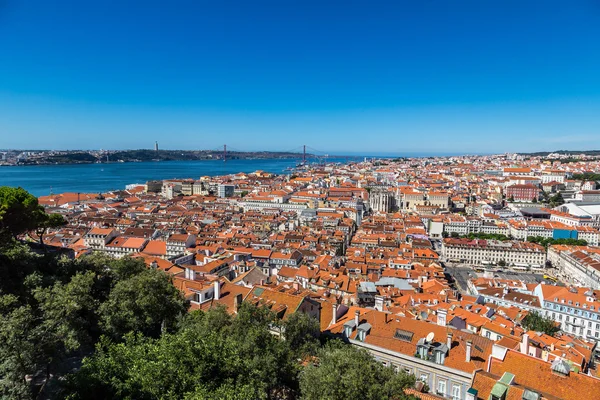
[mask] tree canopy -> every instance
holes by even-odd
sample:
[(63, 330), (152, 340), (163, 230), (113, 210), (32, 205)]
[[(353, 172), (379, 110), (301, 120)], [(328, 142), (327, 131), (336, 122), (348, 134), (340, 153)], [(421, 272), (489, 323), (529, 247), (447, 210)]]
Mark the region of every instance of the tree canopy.
[(583, 246), (587, 246), (587, 241), (580, 239), (575, 239), (569, 238), (559, 239), (547, 238), (538, 236), (534, 237), (532, 236), (527, 237), (527, 241), (535, 243), (542, 245), (546, 247), (553, 245), (570, 245)]
[(18, 188), (3, 186), (0, 189), (0, 235), (16, 237), (18, 235), (28, 231), (37, 229), (47, 217), (43, 208), (38, 202), (37, 198), (22, 188)]
[(310, 364), (301, 374), (300, 385), (303, 400), (334, 400), (339, 399), (354, 400), (405, 399), (410, 397), (403, 393), (403, 389), (414, 384), (415, 380), (414, 376), (406, 374), (403, 370), (397, 373), (390, 367), (386, 367), (379, 363), (373, 361), (372, 356), (366, 351), (334, 342), (326, 346), (319, 352), (315, 362)]
[(161, 270), (147, 269), (129, 278), (118, 281), (110, 293), (107, 300), (100, 307), (101, 323), (104, 330), (115, 338), (119, 338), (131, 331), (140, 332), (148, 336), (156, 337), (165, 329), (174, 325), (176, 318), (186, 312), (188, 306), (181, 292), (174, 287), (169, 276)]
[(525, 329), (534, 331), (539, 332), (543, 332), (551, 336), (560, 330), (557, 324), (551, 319), (543, 316), (539, 313), (535, 312), (531, 312), (525, 316), (521, 322), (521, 324)]

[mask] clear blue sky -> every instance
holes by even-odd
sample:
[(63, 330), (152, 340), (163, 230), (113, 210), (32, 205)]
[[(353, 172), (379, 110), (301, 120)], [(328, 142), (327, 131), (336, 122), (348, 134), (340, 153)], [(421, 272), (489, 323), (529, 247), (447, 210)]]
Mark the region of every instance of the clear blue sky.
[(60, 1), (0, 0), (0, 148), (107, 149), (152, 148), (156, 139), (164, 149), (212, 149), (225, 143), (238, 150), (288, 150), (304, 144), (332, 153), (489, 152), (600, 148), (600, 2), (595, 0), (547, 1), (348, 1), (304, 0), (202, 1)]

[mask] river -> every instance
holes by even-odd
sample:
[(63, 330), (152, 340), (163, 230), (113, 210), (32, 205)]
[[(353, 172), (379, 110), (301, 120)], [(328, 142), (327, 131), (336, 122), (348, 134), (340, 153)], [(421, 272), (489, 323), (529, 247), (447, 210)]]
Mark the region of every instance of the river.
[[(221, 160), (189, 161), (138, 162), (120, 163), (52, 165), (28, 166), (12, 166), (0, 167), (0, 186), (7, 186), (22, 187), (37, 196), (67, 192), (95, 193), (106, 192), (111, 190), (124, 189), (126, 185), (136, 183), (144, 183), (149, 180), (159, 180), (177, 178), (192, 178), (197, 179), (202, 176), (214, 176), (231, 174), (241, 172), (248, 173), (260, 170), (273, 173), (289, 173), (287, 169), (296, 165), (301, 160), (295, 159), (249, 159), (235, 160), (225, 162)], [(327, 162), (346, 162), (348, 158), (329, 158)]]

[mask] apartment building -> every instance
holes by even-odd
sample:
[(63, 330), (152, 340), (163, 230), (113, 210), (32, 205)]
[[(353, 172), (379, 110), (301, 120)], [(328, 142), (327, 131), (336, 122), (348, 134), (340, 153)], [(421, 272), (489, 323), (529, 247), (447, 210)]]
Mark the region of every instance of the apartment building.
[(232, 197), (234, 194), (235, 189), (235, 185), (223, 184), (219, 184), (218, 187), (217, 193), (219, 198), (223, 198)]
[(450, 233), (456, 233), (460, 235), (465, 235), (469, 233), (469, 226), (465, 217), (459, 215), (451, 214), (444, 217), (443, 222), (444, 226), (443, 227), (444, 232)]
[(166, 249), (168, 257), (174, 257), (180, 255), (185, 254), (187, 250), (195, 245), (196, 237), (195, 235), (181, 234), (173, 234), (168, 237), (166, 241)]
[(428, 385), (432, 393), (447, 399), (458, 400), (468, 399), (468, 393), (474, 373), (479, 369), (485, 368), (485, 364), (491, 354), (493, 341), (475, 334), (423, 321), (406, 318), (383, 312), (361, 308), (334, 305), (332, 321), (324, 333), (343, 340), (350, 344), (368, 351), (377, 361), (398, 371), (402, 370), (415, 375), (417, 379)]
[(544, 247), (536, 244), (527, 242), (511, 241), (482, 240), (478, 239), (473, 240), (463, 239), (445, 238), (442, 243), (442, 255), (448, 260), (454, 260), (460, 262), (468, 262), (476, 264), (481, 264), (496, 263), (503, 261), (510, 265), (525, 266), (544, 266), (546, 261), (546, 252)]
[(427, 193), (427, 205), (439, 207), (441, 209), (448, 209), (449, 205), (449, 194), (444, 192), (439, 192), (431, 191)]
[(596, 297), (595, 293), (591, 288), (577, 287), (564, 287), (540, 284), (534, 290), (534, 294), (538, 297), (543, 308), (543, 315), (559, 323), (563, 331), (583, 338), (597, 341), (600, 340), (600, 302)]
[(558, 269), (560, 273), (566, 276), (571, 280), (579, 285), (591, 288), (595, 290), (600, 290), (600, 252), (594, 252), (580, 248), (575, 248), (567, 250), (562, 250), (557, 246), (553, 246), (548, 252), (554, 267)]
[(505, 192), (507, 200), (508, 199), (514, 198), (515, 201), (520, 202), (530, 202), (539, 195), (539, 189), (537, 186), (530, 184), (516, 184), (507, 187)]
[(113, 239), (118, 236), (118, 231), (114, 229), (110, 228), (93, 228), (84, 235), (84, 245), (94, 250), (101, 250)]
[(104, 252), (113, 257), (117, 258), (121, 258), (125, 256), (140, 253), (144, 248), (148, 242), (148, 239), (143, 238), (131, 237), (117, 237), (112, 240), (102, 249), (97, 249)]

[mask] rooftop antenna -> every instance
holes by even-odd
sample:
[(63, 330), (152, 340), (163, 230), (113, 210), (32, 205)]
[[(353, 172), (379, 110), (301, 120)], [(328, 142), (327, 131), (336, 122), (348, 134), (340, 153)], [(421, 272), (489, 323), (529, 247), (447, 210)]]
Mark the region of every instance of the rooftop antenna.
[(430, 332), (426, 337), (426, 339), (425, 339), (427, 343), (431, 343), (433, 341), (434, 337), (434, 332)]

